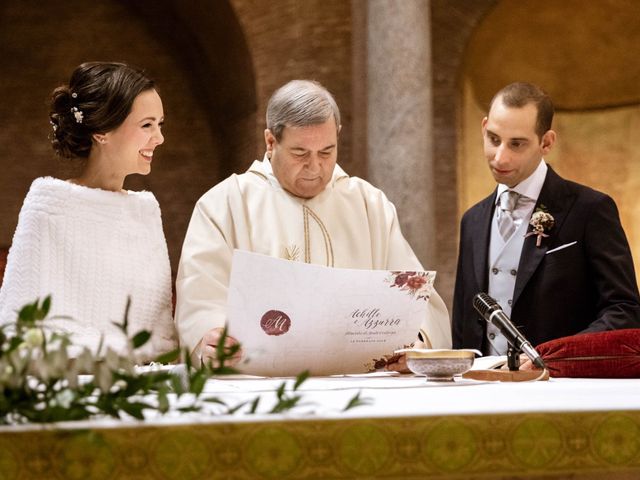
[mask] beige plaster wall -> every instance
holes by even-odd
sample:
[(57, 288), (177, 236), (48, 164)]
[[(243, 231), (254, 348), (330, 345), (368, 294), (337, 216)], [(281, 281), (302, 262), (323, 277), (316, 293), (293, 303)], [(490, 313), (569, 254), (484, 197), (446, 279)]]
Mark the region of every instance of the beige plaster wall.
[(487, 6), (485, 14), (469, 36), (460, 75), (461, 102), (459, 112), (460, 129), (457, 158), (458, 174), (458, 215), (490, 193), (495, 185), (483, 157), (480, 122), (494, 93), (507, 84), (516, 81), (529, 81), (539, 85), (550, 94), (556, 108), (554, 128), (558, 134), (558, 142), (547, 159), (560, 175), (609, 194), (616, 202), (632, 249), (636, 271), (640, 268), (640, 204), (637, 200), (640, 183), (640, 149), (636, 141), (640, 125), (640, 64), (637, 60), (637, 47), (640, 42), (640, 18), (637, 0), (597, 0), (586, 2), (579, 0), (501, 0)]
[(565, 110), (631, 105), (640, 102), (640, 63), (637, 58), (640, 41), (640, 6), (636, 0), (500, 0), (488, 12), (469, 39), (466, 58), (466, 71), (473, 79), (474, 94), (480, 102), (488, 102), (498, 88), (516, 79), (529, 81), (541, 85), (552, 94), (556, 107)]

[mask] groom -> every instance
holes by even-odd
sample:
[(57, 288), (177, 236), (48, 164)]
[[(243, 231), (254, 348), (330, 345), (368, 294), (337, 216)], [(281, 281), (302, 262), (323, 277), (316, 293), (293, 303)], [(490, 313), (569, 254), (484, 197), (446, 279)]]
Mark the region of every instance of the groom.
[(479, 316), (473, 308), (473, 296), (479, 292), (486, 292), (497, 300), (505, 312), (533, 345), (576, 333), (640, 327), (640, 302), (631, 253), (614, 201), (605, 194), (562, 178), (542, 159), (554, 145), (556, 134), (551, 128), (554, 111), (550, 98), (537, 86), (527, 83), (514, 83), (505, 87), (493, 97), (488, 115), (482, 122), (484, 152), (497, 187), (491, 195), (468, 210), (462, 218), (452, 323), (454, 348), (477, 348), (489, 355), (505, 355), (508, 343), (497, 329)]

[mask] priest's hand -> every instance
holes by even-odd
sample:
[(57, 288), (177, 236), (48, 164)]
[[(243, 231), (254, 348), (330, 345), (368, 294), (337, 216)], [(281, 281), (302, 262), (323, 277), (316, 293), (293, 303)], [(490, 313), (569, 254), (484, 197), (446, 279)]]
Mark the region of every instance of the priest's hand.
[(395, 355), (388, 359), (387, 363), (384, 368), (388, 371), (395, 371), (401, 373), (411, 373), (407, 366), (406, 360), (406, 356), (403, 352), (402, 354)]
[[(387, 359), (387, 362), (384, 368), (388, 371), (395, 371), (401, 373), (411, 373), (411, 372), (407, 365), (406, 358), (406, 354), (402, 353), (400, 354), (395, 354)], [(418, 349), (427, 348), (431, 348), (431, 345), (427, 346), (425, 343), (420, 340), (417, 340), (412, 344), (406, 347), (409, 347)]]
[[(200, 355), (203, 364), (209, 364), (214, 368), (220, 367), (219, 366), (217, 351), (217, 347), (225, 329), (222, 328), (214, 328), (205, 333), (200, 344)], [(227, 349), (232, 349), (237, 346), (237, 350), (230, 359), (225, 362), (225, 366), (233, 367), (235, 365), (239, 362), (242, 356), (242, 350), (239, 345), (239, 342), (233, 337), (227, 335), (224, 343), (225, 351), (230, 351)]]

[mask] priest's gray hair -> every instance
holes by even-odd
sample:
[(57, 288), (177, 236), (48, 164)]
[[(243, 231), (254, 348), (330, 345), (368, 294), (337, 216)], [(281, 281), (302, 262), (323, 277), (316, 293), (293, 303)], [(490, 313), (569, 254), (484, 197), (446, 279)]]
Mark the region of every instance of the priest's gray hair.
[(325, 122), (333, 115), (338, 131), (340, 127), (340, 113), (334, 98), (328, 90), (317, 81), (303, 80), (292, 80), (275, 91), (268, 102), (266, 117), (267, 127), (279, 142), (286, 126), (300, 127), (320, 124)]

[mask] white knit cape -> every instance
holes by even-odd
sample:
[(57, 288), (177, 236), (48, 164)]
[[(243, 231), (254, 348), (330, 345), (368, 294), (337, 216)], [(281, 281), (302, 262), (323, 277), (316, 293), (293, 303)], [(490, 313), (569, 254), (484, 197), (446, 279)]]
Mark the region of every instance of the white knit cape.
[(0, 294), (0, 323), (15, 321), (17, 311), (26, 303), (52, 294), (51, 316), (66, 316), (45, 322), (51, 329), (72, 332), (74, 343), (96, 349), (104, 336), (104, 345), (123, 353), (127, 347), (125, 337), (111, 322), (122, 322), (127, 301), (130, 297), (129, 334), (145, 329), (152, 331), (152, 339), (139, 354), (138, 361), (152, 360), (157, 354), (176, 348), (176, 338), (171, 311), (171, 272), (158, 202), (151, 192), (114, 192), (80, 186), (61, 180), (47, 177), (34, 180), (24, 202), (8, 258), (6, 271)]

